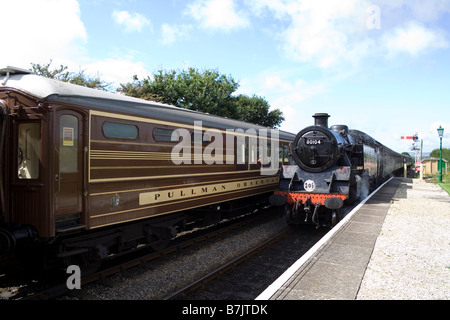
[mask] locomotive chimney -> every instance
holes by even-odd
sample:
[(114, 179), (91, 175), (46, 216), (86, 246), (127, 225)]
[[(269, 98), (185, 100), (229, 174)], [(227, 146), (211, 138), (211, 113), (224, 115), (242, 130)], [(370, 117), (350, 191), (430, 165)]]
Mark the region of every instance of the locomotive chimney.
[(328, 128), (328, 119), (330, 116), (326, 113), (317, 113), (312, 116), (315, 118), (315, 126), (319, 126), (321, 127)]

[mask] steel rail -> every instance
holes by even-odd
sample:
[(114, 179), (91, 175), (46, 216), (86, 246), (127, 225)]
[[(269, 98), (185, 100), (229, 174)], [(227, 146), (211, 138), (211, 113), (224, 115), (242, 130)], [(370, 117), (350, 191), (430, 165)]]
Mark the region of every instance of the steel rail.
[(238, 265), (246, 261), (255, 255), (264, 250), (273, 244), (277, 242), (282, 238), (288, 234), (291, 230), (290, 228), (286, 228), (276, 235), (266, 241), (255, 248), (251, 249), (229, 262), (205, 275), (199, 279), (194, 281), (187, 285), (170, 294), (163, 297), (162, 300), (173, 300), (179, 297), (184, 298), (190, 294), (200, 290), (204, 289), (206, 285), (210, 282), (215, 280), (221, 277), (225, 273), (234, 269)]

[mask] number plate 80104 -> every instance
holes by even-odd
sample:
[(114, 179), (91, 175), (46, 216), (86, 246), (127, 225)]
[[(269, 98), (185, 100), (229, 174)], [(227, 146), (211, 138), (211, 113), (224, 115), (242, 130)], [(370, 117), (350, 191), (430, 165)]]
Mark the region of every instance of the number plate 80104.
[(320, 139), (306, 139), (305, 144), (308, 145), (319, 145), (323, 143), (324, 142)]

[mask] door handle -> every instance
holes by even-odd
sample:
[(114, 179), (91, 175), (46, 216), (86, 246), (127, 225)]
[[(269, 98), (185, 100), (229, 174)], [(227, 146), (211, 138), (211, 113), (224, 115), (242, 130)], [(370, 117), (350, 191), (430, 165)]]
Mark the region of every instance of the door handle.
[(60, 174), (59, 161), (60, 155), (59, 151), (55, 146), (55, 150), (58, 156), (58, 160), (57, 158), (56, 163), (58, 163), (58, 167), (57, 172), (55, 175), (55, 182), (58, 182), (57, 191), (54, 192), (57, 193), (60, 191), (60, 181), (61, 179)]
[(87, 188), (88, 170), (88, 152), (89, 150), (87, 146), (85, 146), (83, 150), (84, 151), (84, 155), (83, 160), (84, 161), (83, 166), (83, 195), (86, 197), (88, 194)]

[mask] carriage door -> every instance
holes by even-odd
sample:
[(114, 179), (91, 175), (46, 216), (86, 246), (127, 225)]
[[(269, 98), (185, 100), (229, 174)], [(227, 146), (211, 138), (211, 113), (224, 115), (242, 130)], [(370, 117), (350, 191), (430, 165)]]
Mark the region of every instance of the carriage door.
[(66, 229), (80, 224), (81, 215), (83, 208), (83, 150), (84, 146), (82, 137), (83, 127), (83, 116), (76, 112), (68, 110), (57, 111), (56, 117), (55, 138), (55, 145), (54, 178), (56, 227)]

